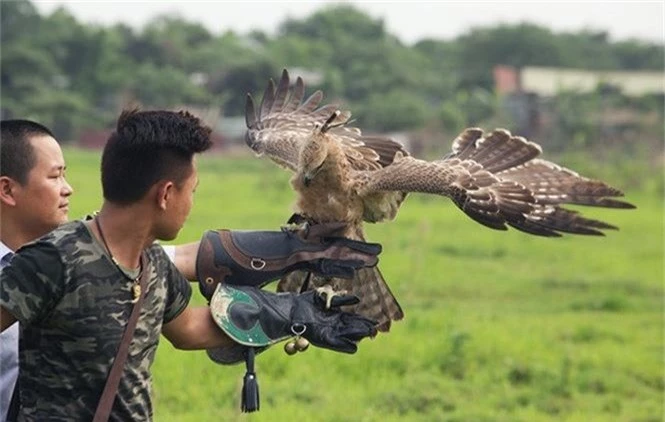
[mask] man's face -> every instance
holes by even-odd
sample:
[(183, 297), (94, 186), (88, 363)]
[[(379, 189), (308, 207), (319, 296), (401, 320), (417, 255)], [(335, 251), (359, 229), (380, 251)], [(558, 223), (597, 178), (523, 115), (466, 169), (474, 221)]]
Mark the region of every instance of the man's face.
[(169, 197), (164, 223), (161, 232), (157, 237), (161, 240), (171, 240), (175, 238), (183, 226), (192, 208), (194, 195), (198, 182), (198, 176), (195, 163), (193, 161), (192, 166), (192, 170), (190, 174), (180, 187), (174, 185), (171, 190)]
[(68, 220), (69, 202), (69, 196), (74, 192), (65, 179), (65, 163), (61, 148), (55, 139), (49, 136), (36, 136), (30, 140), (36, 159), (35, 165), (29, 172), (26, 184), (22, 186), (17, 183), (15, 192), (16, 210), (21, 213), (21, 221), (25, 222), (24, 230), (31, 232), (34, 238), (42, 236)]

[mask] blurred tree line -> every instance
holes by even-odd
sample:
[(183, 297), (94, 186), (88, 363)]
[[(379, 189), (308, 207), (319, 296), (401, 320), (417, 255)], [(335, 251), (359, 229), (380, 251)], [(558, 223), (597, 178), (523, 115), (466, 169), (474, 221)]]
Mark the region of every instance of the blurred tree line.
[[(499, 115), (492, 74), (494, 65), (563, 67), (605, 70), (647, 70), (662, 71), (665, 60), (663, 46), (637, 41), (611, 42), (606, 32), (554, 33), (548, 29), (530, 24), (508, 25), (472, 29), (453, 40), (424, 39), (412, 45), (406, 45), (386, 30), (382, 20), (374, 19), (352, 6), (338, 5), (327, 7), (303, 19), (285, 19), (274, 37), (257, 30), (243, 35), (230, 32), (215, 36), (200, 24), (172, 16), (158, 16), (138, 31), (120, 23), (111, 27), (83, 24), (62, 8), (47, 16), (41, 15), (29, 0), (1, 1), (1, 41), (2, 116), (33, 118), (51, 126), (61, 140), (74, 139), (83, 129), (107, 127), (112, 124), (122, 105), (132, 102), (148, 107), (173, 107), (190, 104), (216, 108), (225, 116), (243, 115), (246, 92), (260, 96), (268, 77), (278, 78), (282, 68), (299, 68), (321, 73), (321, 82), (315, 85), (306, 80), (309, 94), (316, 88), (323, 89), (329, 101), (343, 101), (367, 132), (382, 132), (415, 130), (456, 132), (466, 126), (491, 121)], [(596, 101), (593, 96), (581, 100), (569, 93), (552, 107), (562, 110), (562, 124), (587, 134), (579, 110)], [(663, 106), (661, 98), (637, 104), (650, 109)]]

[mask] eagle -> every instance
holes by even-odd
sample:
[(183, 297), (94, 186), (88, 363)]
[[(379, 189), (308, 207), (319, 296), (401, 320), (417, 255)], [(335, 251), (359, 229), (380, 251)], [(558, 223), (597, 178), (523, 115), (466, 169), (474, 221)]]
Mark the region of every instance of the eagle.
[[(603, 235), (603, 230), (617, 228), (604, 222), (584, 217), (579, 212), (561, 207), (565, 204), (627, 209), (635, 206), (616, 199), (624, 193), (600, 181), (583, 177), (571, 170), (538, 157), (542, 151), (539, 145), (504, 129), (497, 129), (487, 133), (478, 128), (467, 128), (452, 141), (452, 151), (441, 159), (429, 161), (412, 157), (401, 144), (384, 137), (363, 135), (360, 129), (350, 125), (351, 112), (341, 110), (334, 104), (320, 105), (324, 94), (318, 90), (306, 98), (304, 82), (299, 76), (292, 87), (288, 71), (284, 70), (277, 85), (270, 79), (258, 108), (251, 94), (247, 95), (245, 113), (247, 129), (245, 142), (259, 156), (265, 156), (292, 173), (291, 184), (297, 195), (295, 214), (301, 218), (289, 221), (316, 223), (342, 222), (346, 224), (342, 235), (358, 240), (366, 240), (362, 225), (366, 222), (375, 223), (393, 220), (409, 193), (416, 192), (447, 197), (470, 218), (491, 229), (506, 230), (511, 227), (531, 235), (557, 237), (565, 233), (585, 235)], [(389, 331), (392, 322), (403, 318), (404, 314), (378, 267), (359, 269), (353, 279), (327, 279), (303, 272), (294, 272), (280, 279), (277, 291), (300, 292), (325, 286), (333, 290), (350, 292), (360, 298), (360, 303), (347, 309), (377, 321), (378, 331)]]

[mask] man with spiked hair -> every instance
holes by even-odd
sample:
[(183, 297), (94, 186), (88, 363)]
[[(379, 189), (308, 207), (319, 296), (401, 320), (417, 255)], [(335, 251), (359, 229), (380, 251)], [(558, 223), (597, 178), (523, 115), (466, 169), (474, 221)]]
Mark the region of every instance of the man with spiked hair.
[(181, 271), (186, 275), (199, 272), (202, 293), (215, 302), (230, 296), (243, 298), (245, 306), (229, 306), (225, 315), (213, 315), (208, 307), (190, 307), (191, 286), (155, 240), (174, 240), (190, 212), (198, 180), (195, 155), (210, 148), (209, 129), (188, 112), (123, 111), (102, 155), (102, 184), (104, 199), (100, 212), (91, 220), (66, 223), (39, 239), (20, 248), (2, 272), (0, 283), (0, 327), (3, 331), (17, 320), (22, 323), (19, 420), (92, 420), (135, 302), (143, 303), (110, 413), (110, 420), (151, 420), (150, 369), (161, 333), (178, 349), (205, 349), (222, 354), (221, 362), (233, 363), (253, 349), (238, 342), (233, 330), (251, 322), (264, 341), (259, 345), (268, 346), (297, 332), (317, 346), (353, 354), (358, 340), (375, 334), (375, 322), (337, 309), (339, 305), (351, 303), (358, 298), (341, 295), (327, 305), (315, 294), (274, 294), (259, 289), (269, 281), (297, 268), (331, 276), (351, 276), (357, 268), (376, 265), (380, 246), (336, 237), (338, 227), (317, 226), (271, 232), (207, 231), (204, 243), (189, 245), (198, 252)]

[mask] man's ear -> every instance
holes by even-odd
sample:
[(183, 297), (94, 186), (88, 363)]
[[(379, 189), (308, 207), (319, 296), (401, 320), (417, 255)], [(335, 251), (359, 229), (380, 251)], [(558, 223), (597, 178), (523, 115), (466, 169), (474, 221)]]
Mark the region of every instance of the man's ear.
[(0, 201), (4, 204), (12, 206), (16, 205), (15, 193), (18, 183), (11, 178), (7, 176), (0, 176)]
[(166, 210), (169, 201), (173, 193), (175, 186), (172, 181), (163, 181), (157, 184), (157, 203), (158, 207), (162, 210)]

